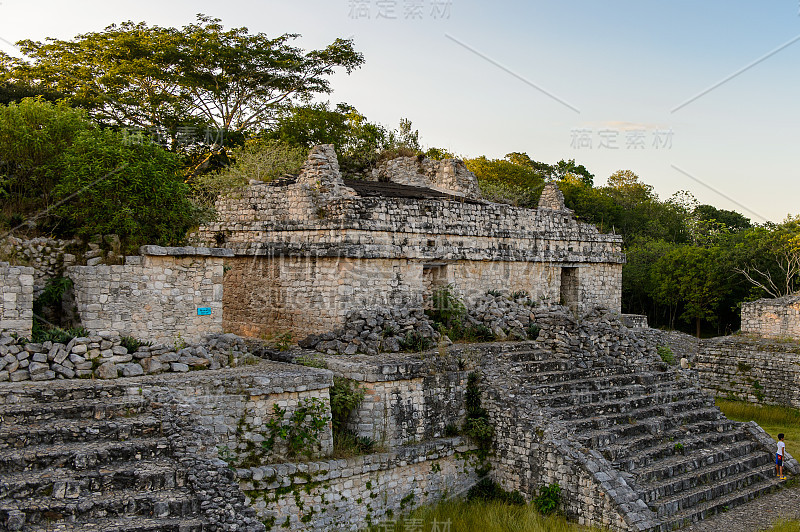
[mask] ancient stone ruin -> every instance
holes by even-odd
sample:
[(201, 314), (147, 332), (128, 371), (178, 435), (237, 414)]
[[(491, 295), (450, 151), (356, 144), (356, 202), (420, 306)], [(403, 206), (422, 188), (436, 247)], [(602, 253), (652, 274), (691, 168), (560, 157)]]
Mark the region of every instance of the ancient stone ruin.
[[(597, 306), (619, 311), (623, 257), (620, 236), (599, 233), (594, 226), (577, 222), (572, 212), (565, 208), (561, 194), (553, 183), (546, 186), (538, 209), (532, 210), (479, 200), (475, 175), (465, 171), (463, 163), (402, 160), (380, 167), (378, 175), (383, 181), (342, 180), (332, 146), (317, 146), (297, 178), (255, 185), (217, 202), (219, 221), (199, 229), (203, 245), (224, 247), (236, 255), (224, 262), (230, 269), (224, 278), (224, 329), (251, 337), (275, 330), (288, 330), (299, 336), (343, 327), (349, 310), (374, 307), (421, 306), (424, 296), (434, 287), (451, 284), (468, 302), (490, 290), (525, 291), (538, 301), (565, 305), (584, 310)], [(396, 167), (400, 173), (396, 182), (392, 172)]]
[[(342, 180), (332, 146), (316, 146), (299, 176), (253, 185), (218, 201), (219, 220), (195, 234), (201, 246), (178, 248), (142, 247), (140, 255), (118, 264), (67, 265), (85, 337), (39, 343), (29, 342), (34, 268), (0, 265), (3, 298), (0, 355), (0, 526), (10, 530), (240, 531), (357, 529), (463, 493), (486, 478), (530, 500), (551, 482), (562, 487), (562, 510), (576, 521), (619, 531), (666, 531), (704, 518), (781, 486), (773, 465), (774, 441), (755, 424), (728, 421), (715, 406), (700, 370), (703, 347), (678, 335), (647, 329), (644, 320), (619, 314), (623, 256), (620, 238), (576, 221), (556, 185), (545, 186), (537, 209), (524, 209), (482, 201), (474, 178), (460, 162), (405, 158), (381, 165), (371, 181)], [(443, 331), (436, 330), (424, 308), (434, 290), (447, 286), (466, 302), (463, 319), (501, 341), (450, 344)], [(336, 458), (331, 398), (344, 383), (365, 392), (342, 428), (368, 449), (348, 458)], [(489, 437), (480, 438), (469, 429), (466, 396), (479, 397)], [(685, 368), (664, 362), (656, 349), (667, 343), (688, 360)], [(414, 335), (431, 341), (428, 351), (410, 352), (399, 340)], [(270, 342), (261, 337), (292, 331), (301, 346)], [(787, 471), (796, 476), (800, 466), (787, 456)]]
[(759, 336), (777, 338), (792, 338), (800, 340), (800, 293), (772, 299), (762, 299), (751, 302), (743, 302), (742, 307), (742, 332), (755, 334)]

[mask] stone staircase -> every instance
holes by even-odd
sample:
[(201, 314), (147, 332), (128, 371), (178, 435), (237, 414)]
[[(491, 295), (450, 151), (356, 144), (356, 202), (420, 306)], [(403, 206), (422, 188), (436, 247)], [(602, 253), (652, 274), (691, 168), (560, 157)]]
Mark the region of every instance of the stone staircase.
[(773, 453), (753, 434), (751, 425), (730, 421), (715, 407), (713, 399), (691, 383), (683, 374), (664, 363), (651, 360), (641, 364), (622, 364), (609, 357), (600, 357), (593, 361), (560, 357), (532, 344), (514, 348), (499, 357), (499, 364), (489, 373), (503, 374), (512, 385), (501, 392), (516, 398), (528, 398), (548, 418), (565, 427), (563, 437), (580, 447), (598, 452), (604, 457), (654, 514), (655, 527), (644, 527), (650, 530), (672, 530), (722, 511), (777, 488), (782, 483), (776, 478)]
[(0, 388), (0, 522), (10, 530), (37, 531), (173, 531), (190, 532), (204, 530), (204, 523), (199, 500), (188, 487), (186, 470), (174, 456), (174, 449), (158, 409), (129, 386), (93, 383), (61, 383), (46, 384), (22, 383)]

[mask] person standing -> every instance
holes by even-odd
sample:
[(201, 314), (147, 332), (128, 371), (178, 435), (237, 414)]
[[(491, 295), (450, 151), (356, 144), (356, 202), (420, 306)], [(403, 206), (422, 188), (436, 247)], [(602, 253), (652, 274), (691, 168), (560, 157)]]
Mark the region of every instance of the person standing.
[(778, 476), (780, 480), (785, 480), (786, 478), (783, 473), (783, 459), (785, 451), (784, 433), (778, 434), (778, 439), (776, 457), (776, 471)]

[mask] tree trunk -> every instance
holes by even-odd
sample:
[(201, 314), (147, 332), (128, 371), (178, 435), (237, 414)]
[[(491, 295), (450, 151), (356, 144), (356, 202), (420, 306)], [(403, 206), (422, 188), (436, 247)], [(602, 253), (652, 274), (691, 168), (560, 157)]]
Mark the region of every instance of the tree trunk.
[(698, 339), (700, 338), (701, 334), (701, 321), (700, 317), (697, 317), (696, 320), (696, 335)]

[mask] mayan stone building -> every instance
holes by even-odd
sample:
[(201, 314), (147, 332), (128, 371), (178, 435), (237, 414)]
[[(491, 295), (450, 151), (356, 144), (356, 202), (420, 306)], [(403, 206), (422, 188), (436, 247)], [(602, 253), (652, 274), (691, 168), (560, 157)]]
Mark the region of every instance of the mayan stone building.
[(742, 322), (741, 331), (765, 337), (779, 338), (784, 337), (800, 339), (800, 293), (773, 299), (764, 299), (742, 303)]
[(537, 210), (489, 202), (481, 199), (475, 176), (458, 160), (432, 161), (421, 158), (401, 158), (382, 165), (374, 172), (374, 180), (348, 180), (341, 177), (333, 145), (314, 146), (298, 177), (256, 184), (217, 200), (218, 221), (200, 228), (199, 237), (205, 245), (229, 248), (235, 255), (225, 259), (223, 328), (227, 331), (252, 337), (282, 329), (300, 335), (340, 328), (350, 310), (381, 306), (419, 306), (434, 287), (451, 284), (467, 302), (490, 290), (525, 291), (545, 303), (563, 303), (579, 310), (598, 306), (620, 311), (622, 266), (621, 235), (601, 234), (594, 226), (578, 222), (555, 184), (545, 185)]

